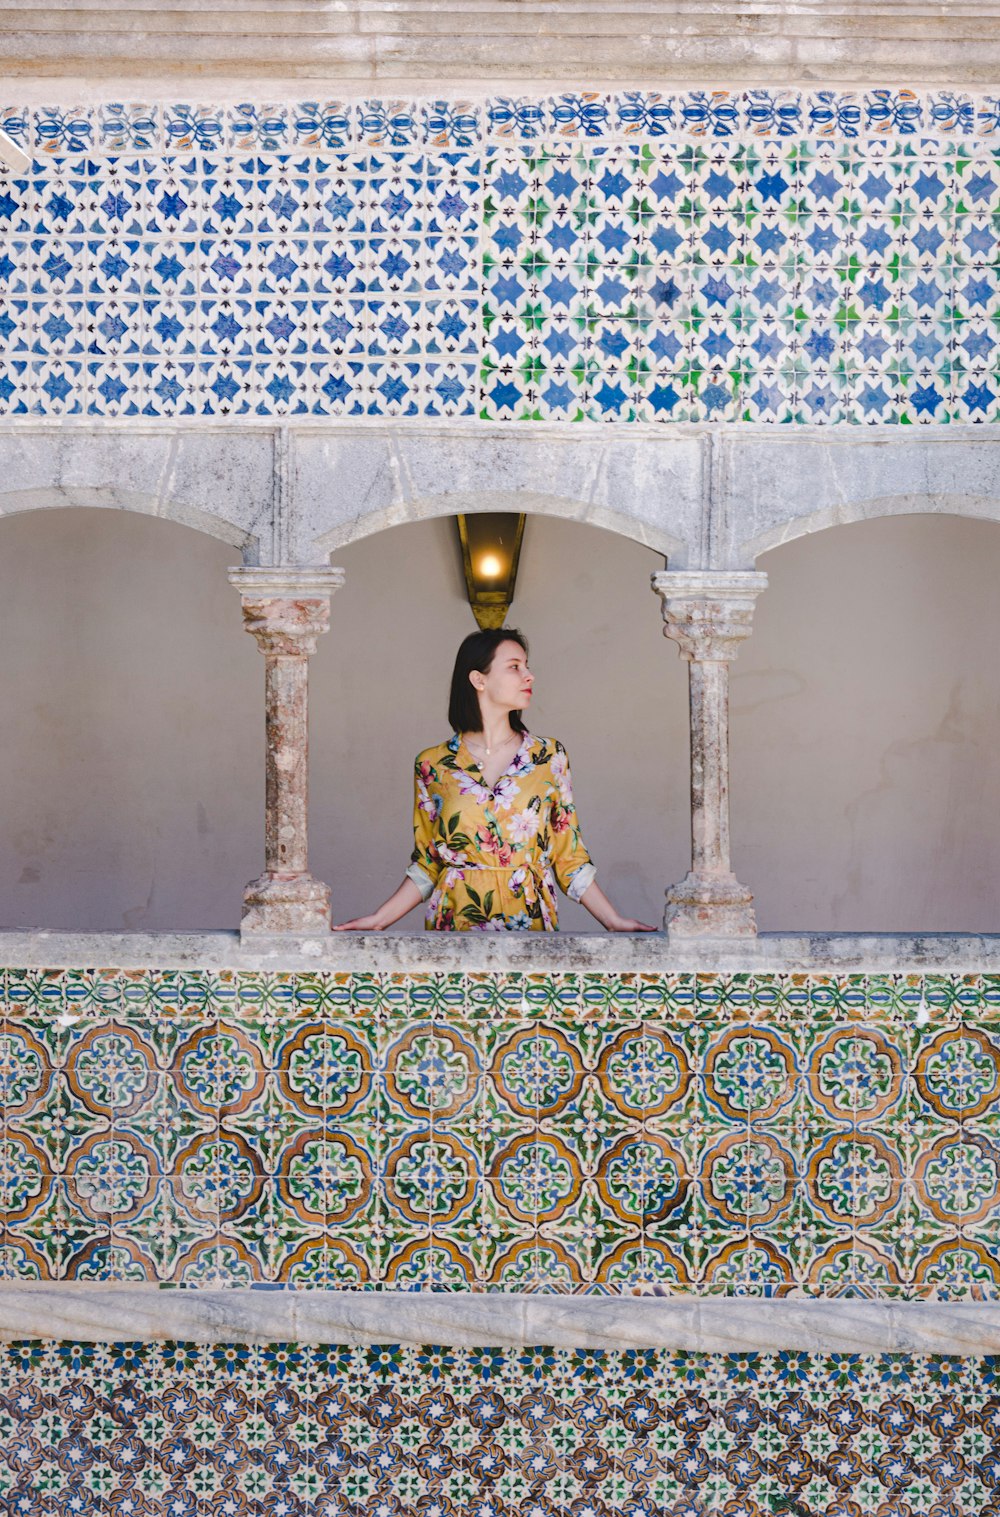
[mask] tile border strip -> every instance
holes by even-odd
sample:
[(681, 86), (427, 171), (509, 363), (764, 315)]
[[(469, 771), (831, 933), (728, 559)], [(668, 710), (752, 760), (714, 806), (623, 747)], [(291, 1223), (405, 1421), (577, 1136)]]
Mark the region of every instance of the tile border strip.
[(168, 1341), (261, 1343), (284, 1341), (318, 1344), (429, 1343), (459, 1346), (548, 1344), (555, 1347), (658, 1348), (720, 1352), (797, 1350), (805, 1352), (978, 1354), (1000, 1352), (1000, 1303), (900, 1303), (851, 1300), (609, 1298), (571, 1299), (550, 1295), (497, 1295), (475, 1298), (443, 1292), (340, 1292), (242, 1289), (186, 1291), (134, 1286), (0, 1285), (0, 1342), (34, 1339), (81, 1342)]
[(809, 136), (841, 141), (931, 139), (985, 140), (1000, 135), (1000, 96), (979, 91), (892, 86), (856, 89), (783, 87), (602, 90), (441, 98), (361, 98), (345, 87), (340, 99), (99, 101), (50, 103), (38, 98), (0, 105), (0, 126), (27, 151), (50, 157), (81, 153), (159, 155), (208, 151), (267, 153), (333, 152), (375, 148), (388, 151), (465, 149), (492, 143), (601, 144), (663, 138), (686, 142), (758, 141)]

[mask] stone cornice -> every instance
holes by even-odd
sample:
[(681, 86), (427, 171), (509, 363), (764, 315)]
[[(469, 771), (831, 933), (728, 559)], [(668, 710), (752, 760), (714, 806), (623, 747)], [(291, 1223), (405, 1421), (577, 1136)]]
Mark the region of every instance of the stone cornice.
[(592, 89), (621, 83), (733, 85), (816, 82), (859, 85), (895, 79), (910, 84), (982, 84), (1000, 79), (1000, 3), (959, 0), (933, 7), (907, 0), (862, 4), (855, 0), (706, 0), (671, 0), (361, 0), (345, 0), (335, 7), (318, 0), (295, 0), (279, 9), (251, 0), (218, 0), (211, 6), (180, 0), (165, 6), (142, 0), (110, 7), (96, 0), (60, 6), (50, 0), (8, 0), (0, 6), (0, 61), (7, 78), (69, 81), (182, 82), (188, 90), (226, 79), (244, 90), (251, 81), (385, 84), (407, 89), (478, 83), (550, 86), (562, 80)]

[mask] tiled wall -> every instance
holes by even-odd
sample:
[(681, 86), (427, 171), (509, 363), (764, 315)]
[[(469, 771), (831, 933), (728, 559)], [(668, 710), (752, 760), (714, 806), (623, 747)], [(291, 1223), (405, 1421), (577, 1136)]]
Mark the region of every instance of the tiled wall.
[(362, 1348), (120, 1343), (100, 1346), (27, 1341), (0, 1349), (0, 1415), (6, 1454), (0, 1466), (0, 1505), (12, 1517), (108, 1513), (163, 1517), (401, 1517), (405, 1514), (483, 1517), (709, 1517), (995, 1517), (1000, 1508), (1000, 1364), (995, 1357), (709, 1354), (631, 1351), (404, 1348), (390, 1344)]
[(1000, 417), (1000, 279), (1000, 100), (879, 89), (865, 94), (783, 91), (563, 95), (542, 100), (303, 102), (218, 107), (148, 103), (0, 109), (0, 125), (36, 155), (28, 175), (0, 180), (0, 413), (12, 416), (427, 418), (854, 423), (986, 422)]
[(148, 1280), (192, 1286), (264, 1283), (341, 1288), (786, 1294), (994, 1300), (1000, 1292), (1000, 980), (988, 977), (433, 974), (405, 976), (7, 971), (3, 975), (0, 1271), (5, 1279)]

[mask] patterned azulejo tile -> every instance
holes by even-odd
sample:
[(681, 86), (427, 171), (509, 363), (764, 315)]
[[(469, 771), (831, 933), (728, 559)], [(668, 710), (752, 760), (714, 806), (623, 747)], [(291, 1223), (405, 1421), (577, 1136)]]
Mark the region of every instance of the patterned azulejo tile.
[(873, 88), (867, 91), (771, 89), (741, 91), (721, 89), (671, 93), (634, 89), (611, 93), (565, 91), (549, 97), (503, 96), (475, 99), (405, 99), (250, 101), (229, 105), (192, 101), (103, 102), (97, 105), (52, 104), (35, 108), (0, 106), (0, 123), (20, 144), (55, 157), (75, 150), (111, 154), (132, 150), (209, 149), (262, 151), (375, 146), (405, 149), (429, 146), (456, 148), (475, 146), (488, 139), (618, 141), (632, 137), (724, 142), (736, 139), (813, 137), (850, 144), (872, 139), (908, 142), (923, 137), (934, 141), (988, 137), (1000, 131), (1000, 102), (994, 94), (973, 95), (962, 91)]
[(0, 112), (6, 131), (37, 153), (28, 173), (0, 184), (0, 415), (293, 416), (628, 422), (727, 421), (925, 425), (1000, 417), (999, 162), (987, 106), (904, 91), (806, 98), (765, 92), (563, 97), (549, 101), (281, 103), (236, 106), (123, 104)]
[(992, 1298), (998, 1289), (995, 1237), (1000, 1205), (996, 1126), (1000, 1102), (1000, 991), (989, 977), (443, 974), (403, 976), (8, 971), (3, 976), (5, 1018), (0, 1026), (2, 1271), (7, 1278), (144, 1279), (187, 1285), (260, 1282), (402, 1289), (624, 1291)]
[(1, 1499), (13, 1517), (34, 1517), (39, 1510), (85, 1514), (101, 1512), (263, 1514), (267, 1517), (382, 1517), (407, 1511), (490, 1514), (570, 1512), (579, 1516), (764, 1517), (779, 1513), (833, 1517), (993, 1517), (997, 1509), (997, 1360), (909, 1355), (708, 1354), (661, 1351), (375, 1345), (358, 1348), (276, 1343), (267, 1346), (123, 1343), (101, 1345), (24, 1341), (5, 1346), (0, 1356), (0, 1420), (5, 1450)]

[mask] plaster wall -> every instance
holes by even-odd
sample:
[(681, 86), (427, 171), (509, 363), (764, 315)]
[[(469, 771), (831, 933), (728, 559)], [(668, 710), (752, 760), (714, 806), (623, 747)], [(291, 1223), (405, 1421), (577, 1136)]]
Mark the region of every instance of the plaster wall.
[[(1000, 847), (994, 815), (1000, 731), (992, 653), (1000, 635), (996, 585), (1000, 544), (996, 524), (943, 517), (905, 516), (837, 528), (786, 545), (761, 559), (772, 580), (733, 672), (733, 828), (736, 871), (755, 889), (761, 929), (994, 930)], [(233, 549), (173, 523), (79, 508), (9, 519), (0, 537), (0, 588), (6, 656), (0, 674), (0, 703), (9, 714), (0, 742), (6, 801), (0, 839), (0, 920), (6, 926), (144, 930), (235, 926), (241, 889), (262, 862), (263, 661), (240, 627), (237, 599), (224, 580)], [(539, 686), (533, 722), (566, 741), (573, 761), (577, 799), (604, 886), (627, 909), (658, 923), (664, 886), (683, 875), (688, 857), (686, 668), (663, 637), (647, 577), (663, 560), (637, 543), (568, 521), (529, 519), (513, 620), (530, 634)], [(395, 885), (408, 855), (411, 756), (444, 732), (448, 672), (455, 645), (471, 626), (451, 522), (437, 519), (382, 532), (337, 551), (348, 580), (333, 602), (332, 627), (312, 661), (312, 868), (333, 885), (335, 918), (368, 909)], [(561, 925), (574, 931), (594, 925), (583, 909), (564, 902)], [(420, 930), (416, 914), (399, 929)]]

